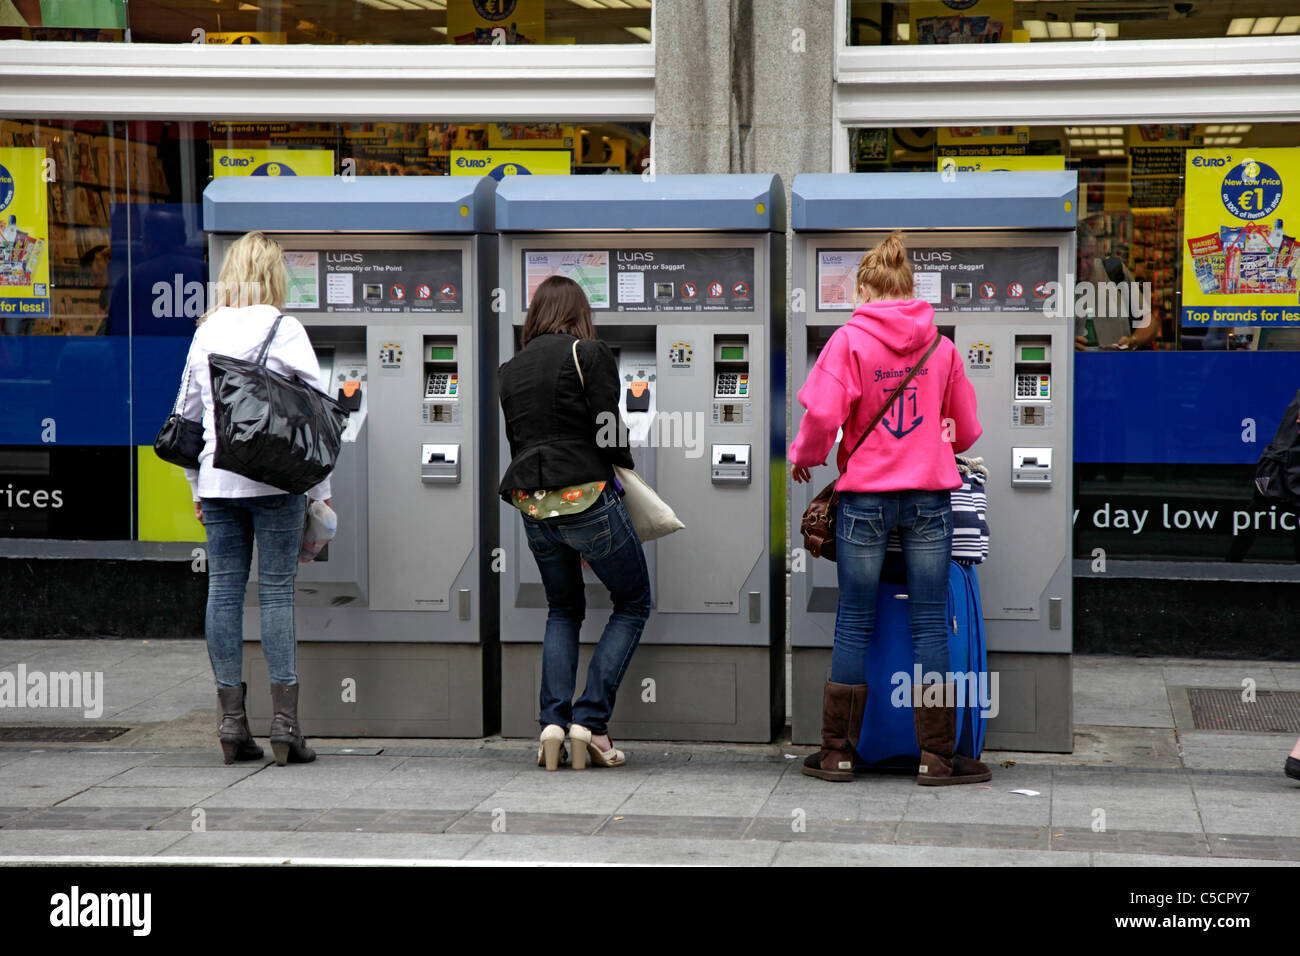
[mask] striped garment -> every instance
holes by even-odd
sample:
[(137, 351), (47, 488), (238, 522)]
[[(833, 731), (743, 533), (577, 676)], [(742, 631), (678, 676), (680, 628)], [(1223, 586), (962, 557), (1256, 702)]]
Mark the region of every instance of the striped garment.
[[(952, 559), (963, 564), (981, 564), (989, 554), (989, 528), (986, 517), (987, 499), (984, 476), (976, 472), (963, 475), (963, 486), (950, 492), (953, 521)], [(888, 551), (901, 553), (901, 546), (896, 528), (890, 532), (887, 547)]]

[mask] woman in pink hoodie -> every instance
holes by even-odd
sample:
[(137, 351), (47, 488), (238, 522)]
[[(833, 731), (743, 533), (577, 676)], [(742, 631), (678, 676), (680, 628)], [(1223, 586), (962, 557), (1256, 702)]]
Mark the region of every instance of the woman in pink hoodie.
[[(867, 649), (874, 625), (879, 581), (890, 530), (898, 528), (907, 571), (910, 620), (916, 655), (926, 687), (913, 687), (914, 721), (922, 757), (916, 782), (927, 786), (990, 780), (987, 766), (954, 753), (956, 733), (955, 686), (945, 678), (950, 670), (946, 613), (952, 530), (950, 491), (962, 484), (953, 458), (980, 438), (975, 396), (953, 342), (943, 337), (898, 398), (890, 397), (938, 337), (930, 304), (914, 298), (912, 266), (898, 231), (862, 257), (856, 275), (860, 306), (824, 347), (797, 398), (806, 410), (789, 454), (794, 482), (809, 482), (811, 468), (823, 464), (840, 428), (836, 547), (839, 594), (830, 677), (824, 688), (822, 750), (806, 758), (802, 773), (827, 780), (850, 781), (868, 690), (865, 682)], [(887, 400), (891, 404), (855, 452), (850, 453)]]

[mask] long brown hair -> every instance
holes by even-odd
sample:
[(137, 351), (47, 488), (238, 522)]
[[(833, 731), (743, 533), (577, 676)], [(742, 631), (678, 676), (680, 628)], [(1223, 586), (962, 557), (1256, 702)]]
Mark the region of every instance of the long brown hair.
[(581, 287), (572, 279), (561, 276), (551, 276), (542, 282), (534, 292), (526, 316), (522, 331), (522, 345), (526, 346), (530, 340), (539, 335), (558, 333), (567, 333), (582, 339), (596, 339), (590, 304)]
[(902, 240), (900, 231), (894, 230), (874, 248), (863, 255), (858, 266), (856, 277), (859, 296), (865, 286), (867, 299), (912, 299), (914, 289), (912, 265)]

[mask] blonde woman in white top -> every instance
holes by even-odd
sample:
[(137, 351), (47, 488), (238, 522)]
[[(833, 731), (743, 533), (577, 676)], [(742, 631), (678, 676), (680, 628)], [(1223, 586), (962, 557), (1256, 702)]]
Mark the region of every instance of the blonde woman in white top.
[[(197, 517), (206, 529), (209, 586), (205, 631), (222, 713), (219, 735), (226, 763), (263, 758), (263, 750), (253, 741), (245, 711), (246, 686), (241, 683), (243, 602), (255, 542), (258, 550), (261, 641), (270, 676), (273, 714), (270, 737), (277, 764), (310, 762), (316, 755), (306, 744), (299, 727), (293, 590), (308, 499), (330, 501), (329, 478), (302, 496), (212, 466), (216, 440), (208, 356), (215, 353), (253, 360), (285, 303), (287, 274), (281, 246), (257, 231), (244, 236), (229, 246), (217, 287), (217, 305), (201, 320), (190, 347), (185, 375), (182, 414), (189, 420), (203, 420), (204, 442), (197, 470), (186, 469)], [(322, 389), (319, 362), (300, 321), (285, 315), (267, 352), (267, 367)]]

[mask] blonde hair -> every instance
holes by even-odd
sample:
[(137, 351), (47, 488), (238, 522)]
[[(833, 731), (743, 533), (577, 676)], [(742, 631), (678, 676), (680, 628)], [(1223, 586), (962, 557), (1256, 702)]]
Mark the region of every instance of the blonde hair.
[(255, 230), (244, 235), (228, 247), (216, 286), (210, 290), (210, 309), (199, 319), (200, 323), (222, 306), (241, 307), (257, 304), (269, 304), (282, 311), (287, 295), (287, 272), (283, 250), (277, 241)]
[(856, 275), (858, 294), (862, 295), (865, 286), (867, 300), (909, 299), (913, 297), (913, 273), (911, 261), (903, 244), (900, 230), (894, 230), (875, 247), (864, 254), (859, 263)]

